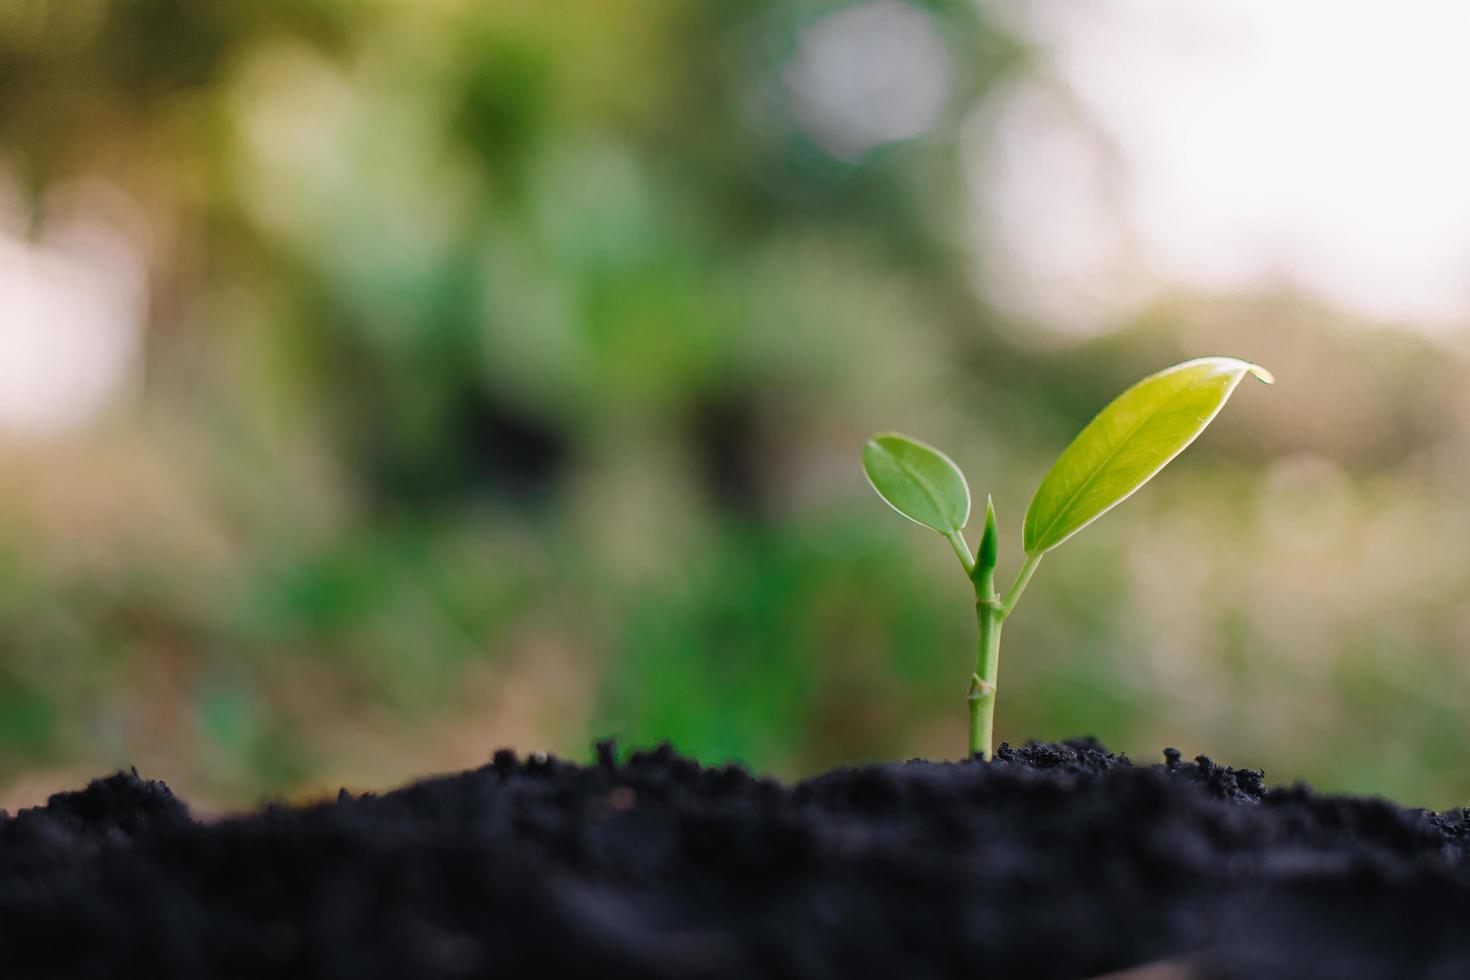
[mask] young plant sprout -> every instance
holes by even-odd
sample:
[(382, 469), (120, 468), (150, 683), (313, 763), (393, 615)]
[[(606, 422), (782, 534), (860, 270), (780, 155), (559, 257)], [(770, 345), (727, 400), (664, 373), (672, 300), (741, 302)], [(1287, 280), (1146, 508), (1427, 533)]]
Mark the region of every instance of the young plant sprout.
[(1048, 471), (1029, 503), (1023, 526), (1025, 560), (1010, 588), (1000, 596), (994, 583), (998, 544), (994, 506), (987, 495), (985, 523), (977, 554), (972, 556), (962, 533), (970, 515), (971, 499), (965, 476), (948, 456), (926, 443), (895, 433), (878, 433), (867, 442), (863, 455), (864, 472), (879, 496), (901, 515), (946, 537), (975, 589), (980, 646), (968, 689), (970, 754), (990, 758), (1001, 630), (1044, 555), (1134, 493), (1199, 436), (1218, 413), (1247, 373), (1268, 384), (1275, 380), (1265, 368), (1235, 358), (1209, 357), (1182, 362), (1141, 380), (1115, 399), (1083, 429)]

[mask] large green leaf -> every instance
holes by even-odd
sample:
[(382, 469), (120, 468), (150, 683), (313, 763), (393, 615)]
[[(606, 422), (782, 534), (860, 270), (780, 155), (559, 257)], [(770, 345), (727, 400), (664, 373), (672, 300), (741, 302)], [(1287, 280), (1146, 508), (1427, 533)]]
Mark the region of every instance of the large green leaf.
[(1033, 555), (1051, 550), (1135, 492), (1196, 438), (1214, 418), (1247, 373), (1271, 384), (1272, 376), (1264, 368), (1235, 358), (1211, 357), (1183, 362), (1142, 380), (1119, 396), (1085, 427), (1047, 473), (1029, 505), (1024, 524), (1024, 551)]
[(871, 438), (864, 447), (863, 468), (872, 486), (887, 503), (902, 515), (915, 522), (947, 535), (961, 530), (967, 522), (971, 505), (970, 493), (963, 474), (950, 458), (932, 446), (896, 433), (881, 433)]

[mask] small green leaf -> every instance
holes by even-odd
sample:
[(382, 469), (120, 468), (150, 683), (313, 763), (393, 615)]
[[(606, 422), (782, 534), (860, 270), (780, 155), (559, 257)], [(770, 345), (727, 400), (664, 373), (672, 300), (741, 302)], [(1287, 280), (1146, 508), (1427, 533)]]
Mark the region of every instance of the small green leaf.
[(967, 522), (971, 505), (970, 493), (962, 472), (950, 458), (932, 446), (896, 433), (881, 433), (868, 440), (863, 453), (863, 466), (866, 476), (881, 498), (902, 515), (915, 522), (946, 535), (960, 531)]
[(1184, 362), (1143, 379), (1119, 396), (1083, 429), (1047, 473), (1029, 505), (1024, 524), (1024, 546), (1027, 554), (1038, 555), (1054, 548), (1138, 490), (1204, 430), (1248, 372), (1269, 385), (1274, 379), (1264, 368), (1232, 357), (1209, 357)]

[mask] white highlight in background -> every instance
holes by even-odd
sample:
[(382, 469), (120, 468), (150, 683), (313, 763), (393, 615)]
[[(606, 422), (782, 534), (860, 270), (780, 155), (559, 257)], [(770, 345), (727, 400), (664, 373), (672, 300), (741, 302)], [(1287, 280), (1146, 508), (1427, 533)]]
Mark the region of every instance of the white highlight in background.
[(874, 0), (820, 18), (800, 36), (794, 58), (782, 74), (798, 121), (827, 153), (852, 162), (877, 146), (918, 136), (936, 124), (943, 109), (949, 90), (947, 57), (926, 13), (899, 0)]
[(0, 228), (0, 436), (37, 440), (62, 435), (92, 420), (134, 381), (141, 367), (141, 341), (148, 300), (146, 264), (135, 240), (100, 214), (137, 208), (112, 186), (92, 182), (73, 185), (52, 196), (45, 240), (32, 244)]
[(1470, 6), (1457, 0), (1409, 0), (1399, 4), (1253, 0), (1097, 0), (987, 0), (987, 7), (1039, 47), (1038, 70), (995, 108), (981, 111), (973, 155), (977, 236), (987, 253), (982, 290), (999, 305), (1059, 328), (1087, 332), (1108, 328), (1147, 294), (1176, 285), (1231, 290), (1290, 284), (1349, 311), (1441, 334), (1470, 321), (1470, 129), (1465, 122), (1464, 93), (1470, 90)]

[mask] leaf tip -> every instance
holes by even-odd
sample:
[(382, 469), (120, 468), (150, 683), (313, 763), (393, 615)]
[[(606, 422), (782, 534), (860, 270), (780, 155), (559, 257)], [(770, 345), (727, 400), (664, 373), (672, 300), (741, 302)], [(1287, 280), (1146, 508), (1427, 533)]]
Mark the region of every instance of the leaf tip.
[(1275, 383), (1275, 379), (1274, 374), (1264, 367), (1256, 364), (1247, 364), (1247, 371), (1261, 382), (1269, 385)]
[(985, 567), (994, 568), (998, 560), (998, 533), (992, 497), (987, 493), (985, 524), (977, 556), (977, 567)]

